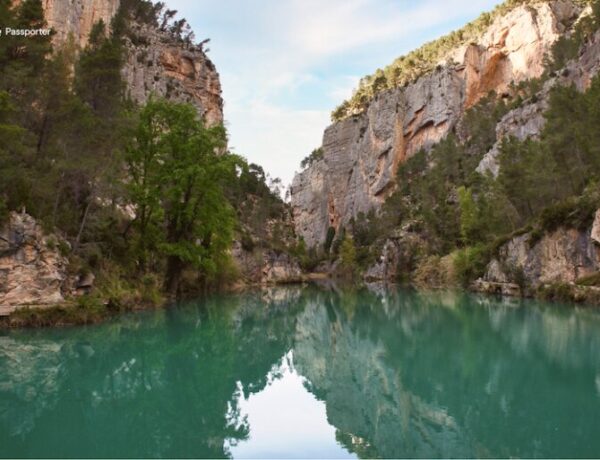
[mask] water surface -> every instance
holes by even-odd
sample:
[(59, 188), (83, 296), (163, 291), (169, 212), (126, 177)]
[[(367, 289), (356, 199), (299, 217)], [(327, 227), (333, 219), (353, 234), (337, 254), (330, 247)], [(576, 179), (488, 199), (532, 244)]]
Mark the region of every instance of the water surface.
[(129, 315), (99, 326), (54, 330), (0, 332), (0, 457), (329, 457), (599, 457), (600, 447), (600, 315), (593, 310), (443, 292), (420, 293), (399, 289), (336, 290), (313, 288), (280, 288), (246, 294), (217, 296), (164, 310)]

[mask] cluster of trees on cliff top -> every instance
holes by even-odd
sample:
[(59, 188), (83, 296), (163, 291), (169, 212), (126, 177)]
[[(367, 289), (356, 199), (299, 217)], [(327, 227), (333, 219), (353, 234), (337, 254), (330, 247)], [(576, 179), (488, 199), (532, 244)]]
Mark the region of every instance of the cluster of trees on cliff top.
[[(492, 11), (481, 14), (478, 18), (463, 27), (440, 38), (427, 43), (405, 55), (399, 57), (390, 64), (382, 69), (377, 69), (375, 73), (362, 78), (350, 99), (343, 101), (331, 114), (332, 121), (338, 121), (363, 112), (374, 97), (382, 91), (407, 85), (435, 68), (451, 50), (474, 41), (488, 28), (495, 19), (506, 14), (518, 6), (532, 4), (551, 0), (506, 0)], [(590, 3), (590, 0), (573, 0), (583, 5)]]
[[(0, 225), (6, 221), (9, 211), (25, 209), (49, 230), (63, 235), (70, 244), (60, 248), (71, 260), (71, 270), (75, 273), (95, 272), (100, 284), (112, 286), (112, 293), (143, 284), (136, 292), (147, 296), (164, 289), (173, 293), (180, 290), (188, 273), (194, 285), (212, 285), (234, 274), (228, 254), (234, 235), (258, 219), (281, 217), (287, 210), (281, 199), (270, 191), (263, 169), (225, 151), (226, 133), (222, 126), (205, 127), (194, 106), (153, 99), (145, 107), (138, 107), (128, 99), (121, 73), (124, 57), (124, 38), (132, 15), (146, 15), (148, 21), (162, 10), (143, 0), (128, 0), (122, 4), (110, 27), (100, 22), (93, 26), (87, 47), (79, 51), (72, 40), (54, 51), (49, 37), (1, 37), (0, 42)], [(0, 1), (0, 23), (18, 28), (45, 27), (41, 0), (25, 0), (14, 8), (9, 1)]]

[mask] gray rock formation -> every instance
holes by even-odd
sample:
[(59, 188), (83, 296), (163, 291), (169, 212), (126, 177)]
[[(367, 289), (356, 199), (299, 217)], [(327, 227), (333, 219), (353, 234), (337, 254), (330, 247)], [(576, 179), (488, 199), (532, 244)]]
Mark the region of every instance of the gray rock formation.
[(423, 148), (427, 149), (444, 137), (457, 123), (463, 113), (491, 90), (501, 94), (509, 90), (510, 84), (542, 75), (544, 57), (552, 44), (565, 30), (564, 24), (572, 20), (579, 12), (573, 1), (559, 0), (527, 6), (519, 6), (507, 15), (497, 18), (475, 43), (453, 50), (437, 69), (405, 87), (387, 91), (380, 94), (371, 102), (366, 112), (334, 124), (325, 130), (323, 141), (323, 158), (296, 175), (292, 184), (291, 197), (297, 233), (304, 238), (309, 247), (323, 243), (329, 226), (338, 230), (359, 213), (378, 208), (393, 189), (397, 168), (404, 160)]
[(506, 243), (500, 248), (498, 256), (490, 262), (482, 279), (475, 282), (474, 289), (485, 292), (496, 292), (505, 294), (516, 295), (520, 294), (519, 283), (534, 288), (543, 285), (558, 283), (574, 283), (580, 279), (600, 271), (600, 246), (594, 238), (594, 225), (589, 230), (583, 231), (572, 229), (560, 228), (544, 236), (536, 242), (530, 233), (517, 236)]
[(122, 72), (129, 94), (134, 101), (141, 104), (145, 103), (151, 95), (166, 98), (173, 101), (191, 103), (196, 107), (200, 116), (210, 125), (223, 123), (223, 105), (219, 76), (215, 67), (200, 46), (179, 42), (167, 32), (148, 25), (132, 22), (130, 26), (130, 32), (126, 40), (126, 61)]
[(28, 305), (39, 306), (50, 306), (63, 302), (63, 296), (70, 282), (67, 272), (68, 259), (60, 253), (59, 246), (66, 243), (56, 236), (46, 234), (38, 223), (30, 215), (13, 212), (10, 216), (9, 221), (0, 232), (0, 316), (9, 314), (17, 308)]
[[(168, 32), (149, 25), (130, 21), (130, 30), (126, 38), (126, 56), (122, 74), (129, 93), (133, 100), (139, 103), (145, 103), (151, 94), (171, 100), (191, 103), (197, 107), (199, 113), (209, 125), (223, 123), (223, 104), (219, 76), (215, 67), (200, 46), (184, 43), (176, 39)], [(55, 30), (54, 45), (61, 46), (71, 35), (80, 47), (84, 47), (87, 43), (93, 25), (101, 20), (109, 26), (120, 5), (120, 0), (44, 0), (43, 5), (47, 24)], [(18, 5), (22, 0), (13, 0), (13, 5)]]
[(271, 249), (256, 249), (252, 251), (248, 251), (243, 248), (240, 242), (235, 241), (232, 251), (232, 255), (241, 273), (243, 281), (250, 284), (272, 284), (296, 282), (302, 280), (302, 271), (297, 260), (286, 253), (279, 253)]

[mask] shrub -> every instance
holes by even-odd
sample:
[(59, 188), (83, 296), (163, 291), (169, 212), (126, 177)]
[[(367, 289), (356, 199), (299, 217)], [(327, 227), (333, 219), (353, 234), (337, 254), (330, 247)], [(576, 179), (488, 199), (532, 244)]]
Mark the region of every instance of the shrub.
[(310, 155), (306, 157), (301, 161), (300, 165), (303, 170), (307, 167), (311, 166), (314, 162), (319, 160), (323, 158), (323, 152), (324, 154), (322, 147), (320, 147), (313, 150)]
[(343, 240), (340, 247), (340, 264), (341, 274), (345, 276), (354, 277), (357, 273), (356, 274), (357, 264), (357, 257), (356, 248), (354, 242), (352, 238), (346, 235)]
[(483, 275), (491, 257), (491, 252), (488, 246), (481, 245), (476, 245), (459, 250), (455, 252), (453, 260), (457, 281), (464, 286), (466, 286), (471, 282)]

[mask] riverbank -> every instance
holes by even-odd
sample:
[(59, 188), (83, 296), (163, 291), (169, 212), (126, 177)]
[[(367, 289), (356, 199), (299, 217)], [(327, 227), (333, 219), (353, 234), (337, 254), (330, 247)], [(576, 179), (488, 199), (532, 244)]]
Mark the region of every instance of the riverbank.
[[(151, 286), (146, 286), (145, 290), (139, 287), (130, 287), (126, 290), (121, 286), (115, 290), (115, 286), (99, 288), (99, 292), (85, 295), (74, 296), (59, 304), (50, 306), (40, 305), (23, 306), (4, 316), (0, 316), (0, 329), (67, 327), (98, 324), (126, 313), (138, 311), (164, 308), (177, 301)], [(216, 289), (205, 291), (201, 295), (218, 292), (223, 293), (238, 293), (273, 286), (300, 285), (331, 279), (329, 275), (322, 273), (311, 273), (292, 280), (285, 280), (274, 283), (259, 283), (239, 282)], [(197, 297), (200, 293), (188, 293), (183, 299)], [(106, 294), (109, 289), (111, 294)]]
[[(119, 296), (114, 295), (102, 297), (98, 294), (89, 294), (71, 298), (60, 304), (52, 306), (28, 306), (20, 308), (5, 316), (0, 316), (0, 329), (11, 329), (68, 327), (98, 324), (131, 312), (164, 308), (178, 301), (161, 294), (157, 291), (121, 290)], [(466, 289), (455, 286), (419, 286), (408, 284), (417, 292), (455, 290), (459, 292), (480, 294), (493, 298), (533, 299), (575, 306), (584, 306), (592, 308), (600, 306), (600, 288), (596, 286), (577, 285), (566, 283), (545, 285), (534, 291), (529, 290), (521, 291), (516, 285), (513, 290), (507, 291), (504, 286), (487, 284), (483, 285), (475, 283)], [(214, 293), (240, 293), (277, 286), (306, 286), (310, 284), (333, 284), (342, 287), (349, 285), (349, 280), (320, 272), (304, 274), (298, 279), (274, 283), (249, 283), (239, 282), (219, 289), (202, 292), (202, 296)], [(398, 283), (382, 282), (350, 282), (353, 286), (362, 285), (366, 286), (375, 284), (395, 287)], [(197, 298), (200, 293), (190, 293), (182, 298)]]

